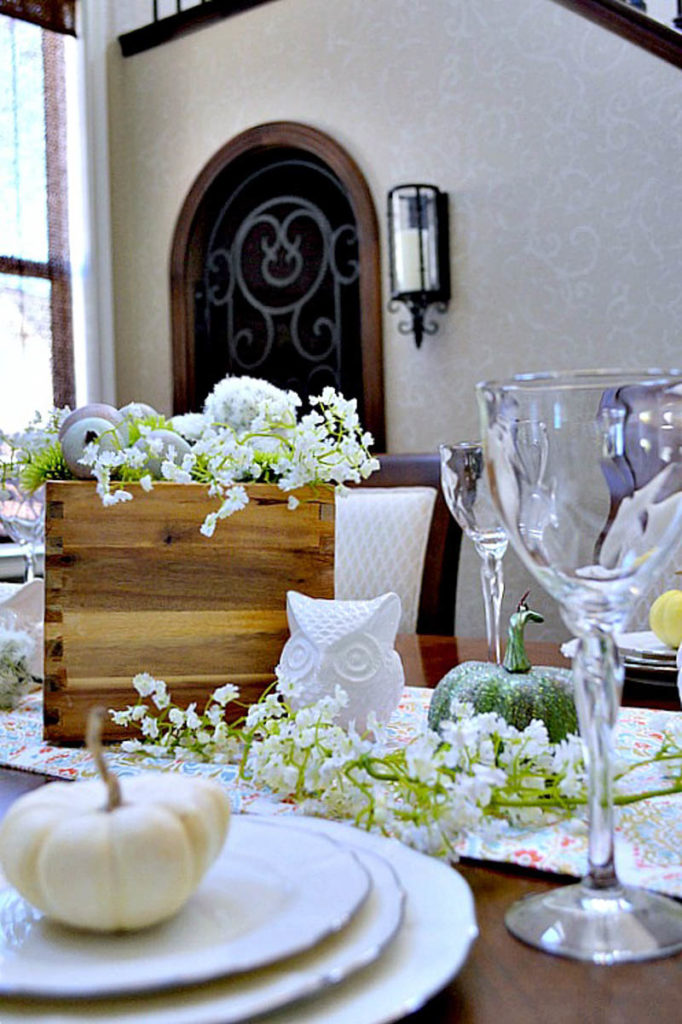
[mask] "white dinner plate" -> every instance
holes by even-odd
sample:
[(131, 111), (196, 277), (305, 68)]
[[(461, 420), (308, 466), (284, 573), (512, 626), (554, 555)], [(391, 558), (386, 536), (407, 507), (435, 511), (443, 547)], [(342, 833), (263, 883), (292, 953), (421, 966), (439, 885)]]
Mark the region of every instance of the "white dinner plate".
[(666, 645), (651, 631), (634, 632), (619, 634), (617, 640), (619, 650), (626, 664), (629, 662), (641, 665), (648, 664), (675, 669), (677, 652)]
[[(647, 674), (651, 677), (648, 681), (676, 683), (676, 651), (668, 647), (651, 631), (634, 631), (616, 635), (617, 646), (628, 677), (639, 678), (643, 681), (647, 681)], [(578, 639), (573, 639), (562, 644), (561, 651), (568, 658), (572, 658), (577, 647)]]
[[(477, 934), (472, 894), (464, 879), (453, 869), (398, 842), (362, 832), (347, 825), (296, 816), (291, 825), (328, 836), (339, 842), (350, 844), (364, 860), (374, 879), (371, 896), (346, 929), (303, 955), (256, 972), (167, 993), (74, 1003), (3, 1000), (2, 1024), (164, 1024), (226, 1024), (249, 1020), (268, 1009), (273, 1010), (261, 1019), (270, 1024), (389, 1024), (418, 1009), (458, 973)], [(405, 918), (397, 934), (378, 959), (372, 959), (383, 942), (371, 930), (386, 913), (387, 901), (394, 903), (388, 917), (395, 925), (395, 899), (377, 873), (376, 862), (367, 860), (366, 855), (378, 855), (391, 865), (406, 893)], [(369, 966), (350, 975), (343, 967), (349, 957), (356, 965), (359, 951), (366, 949)], [(319, 994), (295, 1003), (291, 1000), (323, 989)], [(384, 944), (391, 930), (384, 927)]]
[(0, 894), (0, 994), (78, 998), (136, 992), (193, 984), (212, 978), (252, 970), (304, 951), (347, 924), (370, 893), (370, 876), (353, 852), (323, 835), (280, 826), (267, 819), (234, 815), (223, 851), (187, 904), (170, 920), (137, 932), (106, 934), (79, 931), (50, 921), (24, 901), (9, 885)]

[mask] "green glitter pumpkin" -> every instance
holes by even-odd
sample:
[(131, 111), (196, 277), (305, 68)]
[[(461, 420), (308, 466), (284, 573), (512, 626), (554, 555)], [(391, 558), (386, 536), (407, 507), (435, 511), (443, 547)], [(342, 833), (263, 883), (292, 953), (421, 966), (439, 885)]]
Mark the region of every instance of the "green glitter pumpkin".
[(429, 727), (437, 731), (441, 722), (452, 718), (451, 709), (453, 701), (469, 702), (477, 713), (494, 712), (521, 731), (535, 718), (544, 722), (551, 742), (560, 742), (568, 733), (578, 733), (577, 715), (573, 695), (572, 672), (567, 669), (543, 666), (533, 668), (525, 652), (524, 629), (528, 621), (543, 622), (542, 616), (526, 607), (525, 596), (510, 619), (509, 636), (503, 664), (499, 665), (488, 662), (469, 661), (456, 666), (443, 677), (435, 689), (431, 701), (428, 716)]

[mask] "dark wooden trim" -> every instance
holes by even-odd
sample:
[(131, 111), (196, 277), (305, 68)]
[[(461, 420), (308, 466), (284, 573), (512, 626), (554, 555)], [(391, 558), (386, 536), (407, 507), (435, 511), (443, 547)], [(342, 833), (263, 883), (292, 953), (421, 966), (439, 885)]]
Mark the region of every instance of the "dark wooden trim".
[(56, 32), (76, 36), (76, 0), (41, 0), (41, 2), (27, 2), (27, 0), (0, 0), (0, 14), (28, 22), (37, 25), (42, 28)]
[(682, 68), (682, 33), (650, 17), (641, 11), (619, 0), (555, 0), (553, 1), (584, 16), (596, 23), (640, 46), (659, 57), (677, 66)]
[[(610, 30), (624, 37), (677, 66), (682, 66), (682, 34), (620, 0), (553, 0), (561, 5), (574, 10)], [(205, 0), (199, 5), (155, 21), (118, 37), (122, 55), (128, 57), (173, 40), (216, 21), (243, 12), (273, 0)]]
[(52, 365), (53, 399), (55, 406), (75, 406), (75, 372), (73, 348), (73, 325), (68, 212), (66, 119), (66, 91), (63, 41), (60, 35), (43, 32), (43, 52), (45, 104), (46, 168), (48, 230), (48, 257), (51, 274), (50, 301), (51, 305)]
[(272, 0), (204, 0), (201, 4), (154, 21), (139, 28), (123, 34), (118, 37), (123, 57), (129, 57), (173, 40), (212, 23), (261, 5)]
[(53, 275), (49, 264), (45, 262), (39, 261), (26, 260), (12, 256), (0, 255), (0, 273), (10, 275), (40, 278), (50, 280)]
[(191, 251), (190, 243), (202, 202), (213, 181), (229, 164), (244, 154), (275, 148), (293, 147), (311, 153), (323, 160), (345, 187), (357, 222), (360, 257), (360, 285), (361, 333), (364, 397), (363, 427), (372, 432), (377, 450), (385, 449), (383, 353), (379, 229), (374, 203), (364, 176), (351, 156), (331, 137), (308, 125), (292, 122), (271, 122), (246, 130), (222, 147), (207, 163), (194, 182), (180, 212), (171, 245), (170, 278), (174, 393), (173, 406), (175, 413), (188, 411), (190, 398), (194, 394), (195, 380), (193, 353), (194, 339), (192, 275), (188, 270), (188, 255)]

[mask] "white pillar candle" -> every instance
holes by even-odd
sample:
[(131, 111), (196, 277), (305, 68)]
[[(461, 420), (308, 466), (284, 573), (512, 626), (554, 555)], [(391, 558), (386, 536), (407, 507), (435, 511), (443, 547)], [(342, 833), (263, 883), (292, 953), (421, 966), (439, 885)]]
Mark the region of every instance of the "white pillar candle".
[[(424, 273), (423, 281), (427, 282), (429, 277), (428, 270), (428, 263), (427, 232), (416, 228), (407, 228), (398, 232), (396, 240), (395, 263), (396, 283), (399, 291), (403, 292), (418, 291), (422, 290), (421, 260), (423, 261)], [(420, 260), (420, 233), (422, 245), (422, 254)]]

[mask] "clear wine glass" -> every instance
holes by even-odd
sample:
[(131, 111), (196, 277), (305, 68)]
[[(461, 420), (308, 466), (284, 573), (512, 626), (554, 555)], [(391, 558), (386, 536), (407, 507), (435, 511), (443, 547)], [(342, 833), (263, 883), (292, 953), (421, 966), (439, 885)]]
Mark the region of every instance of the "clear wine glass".
[(682, 518), (682, 371), (601, 371), (528, 375), (501, 382), (482, 382), (477, 387), (492, 494), (513, 546), (531, 573), (559, 603), (564, 622), (579, 639), (573, 665), (577, 708), (588, 773), (589, 842), (587, 876), (579, 883), (524, 900), (510, 908), (505, 920), (512, 933), (532, 945), (559, 955), (600, 963), (650, 959), (682, 950), (682, 907), (668, 898), (620, 883), (615, 872), (612, 779), (612, 738), (622, 691), (623, 672), (614, 639), (679, 535)]
[(0, 485), (0, 518), (9, 537), (19, 544), (24, 558), (24, 582), (32, 581), (35, 575), (37, 549), (44, 540), (44, 520), (45, 490), (44, 486), (33, 492), (25, 491), (18, 477), (7, 477)]
[(500, 614), (504, 590), (504, 584), (502, 560), (508, 546), (508, 539), (490, 495), (489, 485), (484, 469), (484, 456), (481, 441), (440, 444), (442, 490), (449, 509), (458, 524), (473, 543), (481, 561), (481, 582), (483, 591), (489, 661), (501, 662)]

